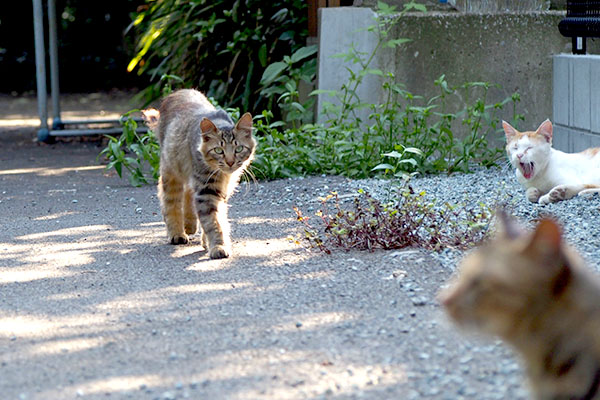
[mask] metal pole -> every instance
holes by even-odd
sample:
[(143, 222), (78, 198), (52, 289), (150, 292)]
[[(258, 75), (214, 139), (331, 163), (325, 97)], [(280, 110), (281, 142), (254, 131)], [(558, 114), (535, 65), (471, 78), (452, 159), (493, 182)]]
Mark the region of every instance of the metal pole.
[(49, 133), (47, 119), (47, 101), (46, 78), (45, 55), (44, 33), (43, 20), (43, 13), (41, 0), (33, 0), (34, 24), (35, 54), (36, 62), (36, 76), (37, 88), (38, 112), (40, 119), (40, 128), (38, 131), (38, 140), (44, 142), (49, 140)]
[(48, 0), (48, 16), (49, 38), (50, 71), (51, 88), (51, 92), (53, 112), (53, 120), (52, 129), (62, 129), (60, 103), (59, 75), (58, 60), (57, 39), (56, 16), (56, 11), (55, 0)]

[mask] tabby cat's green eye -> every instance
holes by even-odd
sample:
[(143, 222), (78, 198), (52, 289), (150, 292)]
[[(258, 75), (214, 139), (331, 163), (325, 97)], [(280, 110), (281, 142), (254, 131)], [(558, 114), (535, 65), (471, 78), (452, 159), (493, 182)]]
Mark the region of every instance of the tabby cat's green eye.
[(224, 150), (221, 148), (215, 148), (214, 151), (215, 153), (220, 155), (224, 153)]
[(237, 146), (235, 150), (236, 153), (240, 153), (244, 150), (244, 146), (240, 146), (242, 145), (238, 146)]

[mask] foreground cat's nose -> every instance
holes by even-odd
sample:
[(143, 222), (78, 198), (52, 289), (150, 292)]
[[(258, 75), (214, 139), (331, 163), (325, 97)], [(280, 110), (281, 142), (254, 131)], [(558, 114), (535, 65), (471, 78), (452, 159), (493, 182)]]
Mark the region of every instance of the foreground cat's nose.
[(453, 300), (455, 296), (454, 292), (447, 288), (438, 294), (437, 297), (438, 302), (442, 304), (445, 307), (450, 307)]
[(517, 157), (520, 161), (524, 155), (522, 152), (521, 154), (517, 154)]

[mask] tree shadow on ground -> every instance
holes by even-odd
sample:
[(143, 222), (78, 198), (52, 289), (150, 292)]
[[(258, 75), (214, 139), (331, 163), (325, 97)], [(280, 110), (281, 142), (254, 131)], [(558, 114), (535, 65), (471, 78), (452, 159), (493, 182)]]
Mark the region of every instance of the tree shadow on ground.
[[(425, 254), (416, 250), (393, 257), (388, 253), (341, 252), (330, 255), (308, 251), (287, 238), (301, 233), (289, 206), (279, 204), (288, 182), (261, 183), (248, 189), (248, 195), (234, 199), (230, 210), (235, 254), (228, 260), (210, 260), (196, 239), (188, 246), (167, 245), (153, 187), (131, 188), (117, 178), (93, 167), (96, 148), (56, 147), (50, 156), (37, 146), (19, 155), (20, 159), (0, 160), (1, 197), (0, 221), (5, 228), (0, 233), (0, 390), (9, 398), (64, 398), (68, 397), (99, 398), (244, 398), (403, 398), (423, 387), (437, 387), (448, 393), (457, 393), (465, 383), (442, 380), (444, 375), (456, 368), (468, 344), (445, 326), (433, 295), (449, 275)], [(477, 372), (492, 374), (499, 367), (492, 356), (478, 367)], [(317, 193), (328, 179), (324, 178), (308, 190)]]

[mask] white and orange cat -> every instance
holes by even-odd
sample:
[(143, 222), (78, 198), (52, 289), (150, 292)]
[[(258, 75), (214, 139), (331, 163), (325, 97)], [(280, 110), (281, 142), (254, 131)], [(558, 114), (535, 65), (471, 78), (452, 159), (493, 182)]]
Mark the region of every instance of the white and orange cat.
[(504, 121), (502, 122), (506, 138), (506, 150), (511, 164), (516, 170), (516, 176), (519, 183), (525, 187), (527, 199), (532, 202), (547, 204), (569, 199), (577, 195), (586, 195), (600, 192), (600, 148), (591, 148), (578, 153), (566, 153), (552, 148), (553, 127), (550, 120), (545, 120), (536, 131), (520, 132)]
[(527, 374), (535, 399), (543, 400), (574, 399), (600, 399), (600, 280), (585, 264), (581, 257), (565, 242), (558, 224), (550, 219), (541, 220), (533, 233), (523, 231), (501, 211), (497, 216), (500, 227), (496, 238), (467, 255), (460, 265), (459, 272), (452, 286), (441, 293), (440, 299), (450, 317), (460, 326), (475, 328), (485, 333), (497, 336), (513, 346), (520, 354), (525, 362)]

